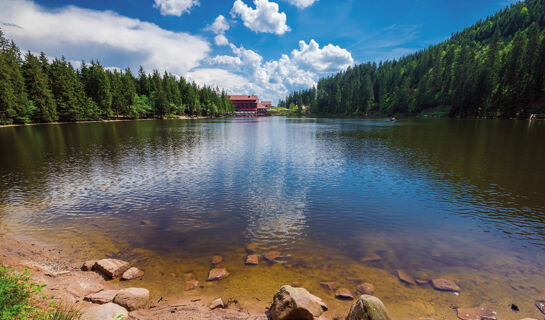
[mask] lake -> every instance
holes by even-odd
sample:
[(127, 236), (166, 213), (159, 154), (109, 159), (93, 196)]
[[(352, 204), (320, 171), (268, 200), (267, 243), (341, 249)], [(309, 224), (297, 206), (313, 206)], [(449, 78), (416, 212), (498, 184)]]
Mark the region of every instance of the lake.
[[(468, 307), (483, 305), (493, 308), (501, 319), (536, 318), (540, 315), (533, 302), (545, 298), (545, 122), (502, 120), (412, 119), (398, 121), (346, 119), (270, 117), (243, 119), (143, 121), (30, 126), (0, 128), (0, 232), (35, 239), (62, 248), (81, 261), (107, 256), (128, 260), (147, 272), (139, 285), (151, 289), (153, 298), (195, 295), (237, 298), (243, 307), (264, 309), (282, 284), (296, 284), (323, 298), (330, 308), (326, 316), (346, 315), (352, 302), (338, 301), (318, 283), (331, 280), (353, 291), (360, 281), (370, 282), (395, 319), (415, 319), (426, 316), (455, 319), (453, 306)], [(416, 279), (448, 278), (456, 281), (462, 290), (459, 295), (436, 291), (430, 285), (410, 286), (399, 282), (395, 270), (403, 270)], [(257, 242), (259, 254), (275, 249), (282, 255), (276, 263), (266, 263), (261, 257), (259, 266), (244, 266), (245, 246)], [(205, 282), (212, 256), (220, 253), (231, 276), (219, 282)], [(192, 272), (203, 287), (189, 292), (183, 291), (183, 273)], [(368, 261), (363, 257), (377, 254), (381, 260)], [(513, 303), (519, 306), (521, 312), (510, 311)]]

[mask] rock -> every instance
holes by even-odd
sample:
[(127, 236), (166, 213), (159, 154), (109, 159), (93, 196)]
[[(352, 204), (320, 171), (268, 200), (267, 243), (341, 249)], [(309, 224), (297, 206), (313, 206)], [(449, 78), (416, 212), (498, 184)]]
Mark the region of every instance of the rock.
[(99, 320), (120, 319), (123, 317), (128, 317), (128, 311), (123, 307), (113, 303), (108, 303), (98, 306), (92, 307), (84, 311), (79, 319), (82, 320)]
[(257, 243), (253, 242), (249, 244), (246, 247), (246, 251), (250, 254), (254, 254), (257, 250), (258, 246)]
[(335, 296), (337, 299), (348, 300), (353, 300), (354, 298), (352, 294), (349, 289), (344, 288), (340, 288), (335, 292)]
[(492, 310), (485, 307), (476, 307), (474, 308), (457, 308), (457, 314), (458, 318), (464, 320), (497, 320), (496, 312)]
[(259, 263), (259, 259), (257, 255), (253, 254), (252, 255), (248, 255), (245, 261), (245, 264), (248, 265), (258, 265)]
[(422, 286), (425, 285), (426, 285), (430, 282), (427, 280), (421, 279), (417, 279), (415, 280), (417, 284)]
[(327, 281), (323, 281), (325, 282), (320, 282), (320, 285), (328, 291), (329, 291), (333, 292), (334, 291), (336, 287), (336, 283), (335, 282)]
[(431, 282), (432, 286), (437, 290), (444, 291), (459, 292), (460, 290), (459, 286), (453, 281), (452, 280), (444, 279), (432, 279)]
[(124, 280), (133, 280), (142, 277), (144, 274), (144, 272), (138, 268), (132, 267), (123, 273), (122, 278)]
[(397, 270), (397, 275), (400, 281), (412, 285), (416, 285), (416, 284), (415, 280), (404, 271), (402, 270)]
[(279, 257), (280, 257), (280, 253), (277, 251), (270, 251), (266, 253), (265, 252), (264, 257), (265, 259), (272, 262), (273, 261)]
[(540, 311), (545, 314), (545, 301), (536, 301), (535, 304), (539, 311)]
[(352, 305), (346, 320), (389, 320), (391, 319), (387, 312), (386, 308), (379, 298), (369, 295), (361, 295)]
[(101, 284), (89, 281), (83, 280), (75, 280), (70, 283), (66, 289), (66, 291), (73, 295), (73, 296), (78, 298), (82, 298), (90, 294), (98, 292), (103, 290), (104, 286)]
[(118, 304), (124, 307), (128, 310), (131, 311), (144, 308), (147, 304), (149, 300), (149, 290), (142, 288), (129, 288), (127, 289), (123, 289), (118, 292), (114, 299), (114, 303)]
[(356, 292), (361, 295), (363, 294), (368, 295), (373, 295), (375, 291), (375, 287), (373, 284), (367, 283), (361, 283), (363, 284), (359, 284), (356, 288)]
[(103, 259), (98, 261), (94, 264), (93, 268), (101, 273), (105, 276), (111, 279), (114, 279), (121, 276), (125, 271), (129, 269), (130, 265), (128, 262), (116, 259)]
[(382, 259), (378, 254), (374, 253), (366, 255), (360, 259), (363, 262), (373, 262), (382, 260)]
[(91, 294), (85, 297), (84, 300), (92, 303), (103, 304), (107, 303), (112, 302), (115, 297), (119, 291), (120, 290), (105, 290), (97, 293)]
[(84, 262), (84, 263), (81, 268), (81, 270), (86, 271), (92, 271), (93, 269), (93, 267), (96, 262), (96, 260), (91, 260)]
[(221, 298), (219, 298), (212, 301), (212, 303), (210, 305), (210, 309), (212, 310), (218, 308), (224, 308), (224, 304)]
[(286, 320), (290, 319), (311, 320), (320, 317), (322, 313), (328, 309), (321, 299), (311, 294), (305, 288), (294, 288), (288, 285), (283, 285), (273, 298), (273, 303), (270, 309), (270, 316), (272, 320)]
[(197, 280), (189, 280), (185, 282), (184, 290), (185, 289), (187, 291), (193, 290), (199, 287), (199, 281)]
[(215, 268), (211, 270), (210, 270), (207, 281), (211, 281), (220, 280), (224, 279), (229, 276), (229, 274), (225, 268)]
[(223, 257), (219, 255), (215, 255), (217, 256), (213, 256), (211, 260), (211, 264), (215, 265), (219, 264), (223, 261)]

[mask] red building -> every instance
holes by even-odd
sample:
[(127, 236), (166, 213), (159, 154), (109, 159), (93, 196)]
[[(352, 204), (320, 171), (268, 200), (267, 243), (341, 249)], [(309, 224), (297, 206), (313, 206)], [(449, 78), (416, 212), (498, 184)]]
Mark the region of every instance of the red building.
[(248, 116), (263, 115), (267, 114), (267, 106), (270, 106), (272, 103), (268, 101), (260, 103), (258, 97), (254, 95), (234, 95), (229, 97), (233, 104), (235, 108), (236, 114), (240, 116)]

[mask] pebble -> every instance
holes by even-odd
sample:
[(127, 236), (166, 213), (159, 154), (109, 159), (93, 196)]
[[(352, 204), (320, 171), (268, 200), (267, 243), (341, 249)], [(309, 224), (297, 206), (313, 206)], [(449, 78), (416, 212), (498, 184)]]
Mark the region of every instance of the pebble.
[(373, 295), (375, 291), (375, 287), (373, 284), (367, 283), (362, 283), (357, 286), (356, 291), (359, 294)]
[(140, 278), (144, 275), (144, 271), (134, 267), (132, 267), (128, 269), (128, 270), (124, 272), (122, 276), (122, 280), (133, 280), (139, 278)]
[(223, 260), (223, 257), (219, 255), (215, 255), (217, 256), (213, 256), (211, 260), (211, 263), (214, 265), (220, 264)]
[(185, 287), (184, 287), (186, 291), (194, 290), (194, 289), (198, 288), (199, 284), (199, 281), (197, 280), (189, 280), (185, 282)]
[(253, 254), (252, 255), (248, 255), (245, 261), (245, 264), (248, 265), (258, 265), (259, 261), (259, 259), (257, 255)]
[(210, 270), (207, 281), (211, 281), (220, 280), (224, 279), (229, 276), (229, 274), (225, 268), (215, 268), (211, 270)]
[(224, 304), (221, 298), (216, 298), (210, 305), (210, 309), (212, 310), (218, 308), (224, 308)]
[(337, 299), (346, 300), (353, 300), (354, 298), (351, 292), (346, 288), (340, 288), (335, 292), (335, 296)]

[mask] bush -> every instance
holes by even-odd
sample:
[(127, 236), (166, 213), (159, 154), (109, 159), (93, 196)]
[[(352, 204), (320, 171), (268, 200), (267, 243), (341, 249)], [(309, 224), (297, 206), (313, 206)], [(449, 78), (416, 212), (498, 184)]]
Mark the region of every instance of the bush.
[(34, 283), (30, 280), (30, 273), (25, 269), (22, 273), (18, 273), (9, 268), (0, 266), (0, 319), (4, 319), (8, 320), (15, 319), (33, 319), (37, 312), (35, 308), (30, 305), (30, 302), (34, 293), (41, 292), (43, 287)]

